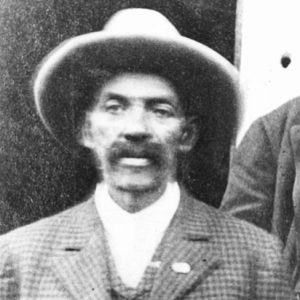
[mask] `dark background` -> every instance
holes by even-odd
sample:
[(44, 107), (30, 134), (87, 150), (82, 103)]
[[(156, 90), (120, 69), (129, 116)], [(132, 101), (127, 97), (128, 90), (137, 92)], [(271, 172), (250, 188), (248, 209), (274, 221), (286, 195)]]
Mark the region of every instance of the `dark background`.
[[(31, 90), (31, 79), (36, 66), (48, 52), (66, 38), (88, 32), (100, 30), (111, 15), (119, 9), (130, 7), (145, 7), (155, 9), (163, 13), (177, 28), (181, 34), (204, 43), (233, 62), (236, 0), (151, 0), (145, 1), (93, 0), (0, 0), (0, 194), (0, 234), (14, 228), (55, 213), (83, 200), (93, 183), (94, 174), (89, 165), (76, 159), (58, 145), (44, 128), (35, 111)], [(193, 192), (205, 202), (218, 206), (227, 181), (229, 148), (218, 170), (205, 170), (206, 175), (202, 184), (195, 187)]]

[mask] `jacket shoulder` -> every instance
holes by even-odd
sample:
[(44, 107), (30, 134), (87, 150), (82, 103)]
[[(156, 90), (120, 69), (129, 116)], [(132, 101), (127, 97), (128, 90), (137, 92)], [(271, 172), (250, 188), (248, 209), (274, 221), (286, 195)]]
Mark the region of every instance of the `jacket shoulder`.
[(261, 125), (266, 131), (268, 136), (270, 136), (270, 140), (273, 141), (280, 140), (289, 129), (294, 125), (300, 124), (300, 97), (291, 100), (282, 105), (276, 109), (265, 115), (259, 118), (253, 123), (253, 127)]
[(241, 249), (260, 255), (261, 254), (273, 253), (277, 254), (281, 252), (282, 246), (278, 238), (264, 230), (246, 221), (237, 218), (228, 213), (215, 208), (194, 199), (193, 209), (196, 215), (203, 215), (203, 211), (205, 211), (208, 225), (212, 234), (215, 238), (216, 242), (223, 243), (230, 243), (231, 247), (236, 246)]
[[(87, 217), (86, 214), (86, 210), (92, 205), (91, 200), (88, 200), (53, 216), (42, 219), (31, 224), (20, 227), (5, 234), (0, 237), (0, 251), (3, 249), (8, 249), (12, 252), (21, 253), (25, 253), (26, 250), (34, 252), (44, 251), (48, 249), (50, 251), (53, 246), (56, 245), (56, 241), (62, 240), (71, 233), (77, 230), (77, 228), (85, 222)], [(80, 220), (80, 224), (78, 224), (78, 220)]]
[(215, 255), (221, 257), (224, 264), (230, 268), (234, 266), (238, 269), (243, 270), (255, 277), (259, 288), (258, 289), (271, 285), (275, 286), (282, 284), (288, 288), (290, 284), (291, 275), (286, 262), (283, 256), (283, 246), (280, 240), (276, 237), (248, 222), (236, 218), (227, 213), (208, 206), (204, 204), (196, 205), (196, 211), (205, 209), (212, 238), (213, 247), (215, 252)]

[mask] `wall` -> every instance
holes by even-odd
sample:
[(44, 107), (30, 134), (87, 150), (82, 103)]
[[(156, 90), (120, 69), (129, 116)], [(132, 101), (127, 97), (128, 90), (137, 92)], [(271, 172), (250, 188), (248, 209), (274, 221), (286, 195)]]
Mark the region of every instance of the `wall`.
[(265, 114), (276, 108), (288, 100), (296, 96), (300, 95), (300, 41), (299, 35), (300, 25), (300, 19), (299, 15), (300, 7), (300, 0), (238, 0), (238, 16), (237, 61), (240, 65), (240, 71), (245, 90), (245, 117), (242, 129), (239, 138), (240, 139), (253, 121), (260, 116)]
[[(235, 0), (143, 0), (73, 0), (0, 0), (0, 167), (0, 233), (4, 232), (60, 211), (83, 200), (93, 186), (95, 172), (85, 160), (78, 160), (58, 146), (43, 126), (36, 113), (31, 92), (31, 79), (37, 65), (50, 50), (68, 37), (102, 29), (104, 23), (117, 10), (128, 7), (146, 7), (155, 9), (166, 15), (175, 25), (183, 35), (205, 43), (232, 61), (234, 52)], [(223, 164), (218, 170), (206, 170), (202, 185), (194, 182), (194, 191), (203, 200), (217, 206), (226, 184), (227, 177), (228, 155), (226, 148)]]

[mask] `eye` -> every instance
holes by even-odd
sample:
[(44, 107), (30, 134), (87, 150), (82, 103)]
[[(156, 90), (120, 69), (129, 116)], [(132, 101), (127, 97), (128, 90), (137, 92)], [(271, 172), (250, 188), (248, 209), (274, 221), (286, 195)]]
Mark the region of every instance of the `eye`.
[(174, 117), (175, 116), (175, 112), (173, 108), (169, 105), (156, 105), (158, 106), (154, 106), (152, 110), (153, 110), (154, 114), (158, 116), (159, 117), (163, 118), (167, 118)]
[(111, 99), (104, 104), (104, 107), (105, 111), (106, 111), (113, 114), (117, 114), (121, 112), (125, 109), (124, 104), (117, 100)]

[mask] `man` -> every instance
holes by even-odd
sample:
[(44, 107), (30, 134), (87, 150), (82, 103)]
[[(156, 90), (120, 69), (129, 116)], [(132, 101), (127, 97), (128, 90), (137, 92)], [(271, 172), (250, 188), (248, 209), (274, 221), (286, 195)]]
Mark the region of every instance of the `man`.
[[(129, 9), (117, 13), (108, 23), (103, 31), (72, 38), (50, 53), (39, 67), (34, 83), (34, 94), (38, 112), (47, 128), (63, 146), (74, 151), (78, 142), (92, 151), (102, 178), (92, 196), (85, 202), (60, 214), (8, 233), (1, 238), (0, 299), (233, 299), (289, 299), (290, 295), (287, 272), (284, 267), (277, 241), (259, 229), (220, 212), (192, 198), (181, 184), (189, 173), (185, 168), (193, 147), (207, 142), (207, 132), (213, 145), (224, 136), (234, 138), (239, 97), (236, 71), (230, 64), (211, 49), (181, 36), (167, 19), (157, 12), (141, 9)], [(206, 127), (205, 120), (213, 120), (216, 126)]]
[(296, 238), (299, 233), (298, 219), (300, 215), (299, 208), (299, 188), (300, 130), (300, 98), (295, 98), (268, 114), (256, 120), (250, 128), (233, 156), (231, 166), (228, 185), (220, 209), (231, 212), (235, 216), (248, 221), (274, 234), (280, 238), (285, 246), (285, 252), (292, 270), (294, 270), (293, 281), (296, 291), (300, 295), (300, 284), (296, 282), (300, 281), (299, 268), (300, 240)]

